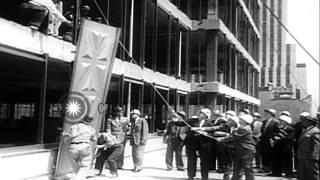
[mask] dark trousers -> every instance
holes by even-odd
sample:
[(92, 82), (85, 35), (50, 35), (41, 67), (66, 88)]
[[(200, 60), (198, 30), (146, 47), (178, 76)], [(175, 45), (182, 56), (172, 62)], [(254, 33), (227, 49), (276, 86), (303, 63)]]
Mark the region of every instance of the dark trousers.
[(239, 158), (236, 154), (235, 156), (234, 163), (233, 175), (232, 180), (240, 180), (242, 175), (242, 170), (244, 170), (245, 175), (245, 179), (248, 180), (252, 180), (256, 179), (254, 177), (252, 163), (254, 156), (254, 154), (250, 154), (252, 155), (248, 155), (240, 157)]
[(217, 145), (218, 159), (218, 166), (220, 171), (224, 173), (230, 170), (232, 165), (231, 153), (230, 149), (227, 145), (223, 144), (219, 144)]
[(63, 37), (63, 40), (70, 42), (72, 41), (73, 28), (73, 24), (65, 22), (62, 22), (59, 28), (59, 35)]
[(122, 149), (122, 145), (121, 144), (110, 147), (101, 152), (100, 156), (97, 157), (95, 165), (95, 169), (98, 169), (101, 174), (104, 166), (104, 162), (107, 161), (109, 168), (111, 173), (117, 173), (117, 162), (116, 162), (118, 158), (121, 153)]
[(48, 29), (48, 20), (49, 22), (48, 15), (48, 9), (44, 7), (36, 5), (34, 5), (30, 3), (22, 3), (20, 6), (21, 9), (19, 13), (20, 13), (20, 17), (19, 19), (21, 24), (28, 26), (33, 26), (37, 27), (39, 31), (46, 34)]
[(217, 164), (216, 162), (218, 157), (217, 147), (217, 143), (213, 142), (211, 146), (212, 146), (211, 149), (211, 159), (212, 161), (210, 165), (209, 170), (216, 170), (218, 165)]
[(175, 158), (176, 166), (178, 169), (183, 169), (184, 167), (183, 161), (182, 159), (182, 155), (183, 141), (180, 140), (176, 138), (177, 139), (169, 139), (167, 144), (166, 153), (165, 161), (168, 169), (172, 169), (173, 155), (174, 154), (175, 154)]
[(117, 165), (118, 169), (122, 168), (124, 163), (124, 154), (126, 143), (126, 139), (122, 144), (123, 147), (121, 153), (118, 158), (117, 161)]
[(257, 168), (261, 168), (262, 164), (261, 155), (261, 150), (259, 145), (256, 145), (255, 161), (255, 165)]
[(318, 180), (320, 179), (319, 174), (319, 165), (318, 160), (308, 159), (298, 159), (298, 180)]
[(208, 179), (208, 175), (210, 164), (211, 162), (212, 164), (211, 153), (211, 144), (209, 143), (201, 144), (198, 143), (194, 144), (190, 144), (186, 145), (187, 161), (187, 167), (188, 177), (195, 177), (196, 173), (197, 157), (197, 151), (199, 154), (200, 158), (201, 176), (202, 180), (206, 180)]
[(288, 175), (292, 173), (293, 164), (292, 161), (293, 156), (292, 152), (285, 152), (280, 150), (282, 149), (276, 149), (273, 154), (272, 159), (272, 174), (277, 176), (281, 176), (282, 172), (286, 173), (286, 175)]
[(271, 158), (273, 155), (272, 147), (271, 146), (269, 142), (264, 142), (263, 140), (260, 144), (261, 149), (260, 153), (261, 152), (262, 163), (263, 169), (268, 170), (268, 171), (271, 170), (271, 166), (272, 162)]

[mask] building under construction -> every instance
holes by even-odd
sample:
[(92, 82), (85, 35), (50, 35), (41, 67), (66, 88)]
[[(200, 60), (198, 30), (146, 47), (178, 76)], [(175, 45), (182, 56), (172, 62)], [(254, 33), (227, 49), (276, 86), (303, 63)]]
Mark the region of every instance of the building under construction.
[[(232, 109), (236, 111), (245, 108), (256, 111), (260, 103), (257, 97), (258, 78), (260, 69), (259, 63), (261, 56), (261, 13), (262, 5), (260, 0), (137, 0), (106, 0), (102, 1), (82, 0), (80, 5), (71, 1), (63, 0), (58, 2), (61, 11), (67, 16), (70, 11), (75, 22), (80, 18), (77, 7), (86, 5), (90, 8), (86, 18), (121, 28), (120, 43), (112, 72), (111, 82), (106, 103), (106, 115), (112, 111), (115, 106), (121, 106), (128, 112), (133, 108), (139, 108), (150, 125), (150, 133), (164, 129), (168, 118), (168, 108), (164, 99), (169, 103), (170, 107), (176, 110), (185, 110), (190, 118), (201, 107), (224, 110)], [(68, 93), (70, 84), (76, 46), (61, 34), (48, 35), (33, 30), (17, 21), (12, 12), (1, 11), (0, 56), (0, 147), (0, 167), (5, 167), (2, 176), (10, 175), (13, 179), (51, 176), (54, 172), (59, 139), (63, 121), (61, 110), (61, 98)], [(30, 170), (23, 171), (30, 161), (39, 162)], [(79, 24), (74, 22), (73, 33), (76, 34)], [(102, 21), (105, 17), (108, 22)], [(74, 41), (77, 35), (73, 35)], [(17, 168), (20, 173), (16, 173)]]

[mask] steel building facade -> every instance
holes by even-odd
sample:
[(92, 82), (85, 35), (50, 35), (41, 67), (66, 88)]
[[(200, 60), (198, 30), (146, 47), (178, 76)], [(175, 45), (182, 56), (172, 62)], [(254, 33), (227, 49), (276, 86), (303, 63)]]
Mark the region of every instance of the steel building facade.
[[(260, 70), (259, 61), (261, 54), (261, 37), (260, 33), (261, 11), (262, 6), (260, 0), (144, 0), (107, 0), (98, 2), (110, 25), (122, 28), (120, 40), (124, 48), (119, 46), (113, 70), (113, 74), (105, 107), (107, 116), (115, 106), (122, 106), (128, 113), (131, 108), (139, 108), (150, 125), (150, 133), (164, 129), (168, 118), (166, 100), (173, 109), (186, 111), (190, 118), (201, 107), (225, 110), (232, 109), (237, 111), (243, 108), (248, 108), (255, 112), (260, 102), (257, 98), (258, 75)], [(17, 178), (33, 178), (49, 176), (53, 173), (60, 134), (63, 121), (61, 111), (61, 98), (68, 93), (69, 89), (75, 52), (75, 46), (58, 38), (39, 33), (17, 23), (9, 17), (1, 17), (0, 44), (0, 146), (0, 167), (6, 170), (2, 177), (11, 174)], [(93, 1), (82, 0), (82, 3), (89, 5), (91, 8), (90, 17), (100, 17), (99, 12)], [(31, 170), (22, 171), (18, 174), (13, 173), (15, 169), (25, 169), (29, 164), (30, 160), (37, 162)], [(71, 7), (71, 1), (63, 1), (63, 11)]]

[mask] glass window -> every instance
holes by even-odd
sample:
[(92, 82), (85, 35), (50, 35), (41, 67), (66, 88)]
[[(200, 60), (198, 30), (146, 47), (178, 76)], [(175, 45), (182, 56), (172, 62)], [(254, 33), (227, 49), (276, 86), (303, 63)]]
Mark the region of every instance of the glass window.
[(171, 22), (171, 32), (170, 55), (170, 75), (172, 76), (176, 76), (177, 74), (177, 70), (179, 54), (179, 44), (180, 36), (179, 32), (178, 19), (172, 19)]
[(147, 5), (146, 17), (146, 21), (145, 40), (145, 51), (144, 66), (151, 69), (153, 68), (154, 56), (153, 58), (154, 52), (155, 43), (155, 38), (154, 34), (155, 30), (155, 16), (156, 10), (155, 12), (156, 7), (154, 2), (149, 0), (150, 1), (146, 1)]
[(59, 142), (60, 133), (61, 133), (63, 125), (63, 121), (62, 106), (61, 102), (63, 98), (67, 96), (69, 89), (71, 80), (72, 68), (71, 64), (67, 63), (63, 63), (60, 61), (50, 59), (48, 63), (47, 87), (46, 96), (46, 106), (44, 126), (44, 135), (43, 139), (44, 143), (50, 143)]
[(158, 7), (158, 16), (157, 37), (157, 50), (156, 59), (157, 57), (156, 66), (156, 70), (162, 73), (167, 74), (168, 66), (168, 62), (170, 57), (169, 52), (170, 48), (169, 43), (170, 34), (169, 29), (170, 21), (170, 17), (168, 14)]
[(1, 60), (0, 63), (0, 113), (1, 111), (0, 119), (0, 147), (5, 147), (26, 145), (35, 144), (37, 143), (37, 131), (39, 120), (39, 109), (41, 85), (41, 79), (44, 66), (42, 63), (6, 54), (0, 53)]

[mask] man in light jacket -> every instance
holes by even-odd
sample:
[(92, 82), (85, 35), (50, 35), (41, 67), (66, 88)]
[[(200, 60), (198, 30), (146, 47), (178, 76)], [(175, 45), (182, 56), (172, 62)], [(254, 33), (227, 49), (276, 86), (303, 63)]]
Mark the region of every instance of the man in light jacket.
[(148, 133), (149, 129), (147, 121), (143, 118), (139, 117), (142, 115), (138, 109), (133, 109), (130, 114), (131, 124), (131, 136), (130, 143), (132, 147), (132, 155), (134, 166), (133, 172), (140, 172), (143, 168), (143, 159), (145, 147), (147, 141)]

